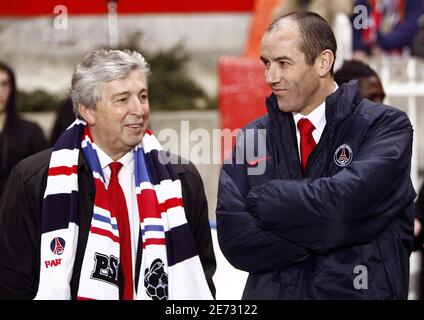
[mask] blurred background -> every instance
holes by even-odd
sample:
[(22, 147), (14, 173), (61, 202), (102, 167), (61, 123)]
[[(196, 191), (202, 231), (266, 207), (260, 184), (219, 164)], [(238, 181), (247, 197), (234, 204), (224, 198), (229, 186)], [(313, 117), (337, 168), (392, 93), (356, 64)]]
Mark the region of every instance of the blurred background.
[[(386, 94), (385, 103), (398, 107), (408, 113), (415, 130), (411, 176), (417, 193), (422, 183), (424, 171), (424, 71), (422, 58), (424, 54), (424, 19), (422, 15), (423, 0), (392, 0), (393, 12), (381, 28), (379, 23), (384, 12), (378, 11), (383, 1), (348, 1), (246, 0), (160, 0), (133, 1), (129, 0), (46, 0), (32, 1), (17, 0), (0, 2), (0, 60), (6, 62), (16, 72), (17, 90), (16, 107), (22, 117), (35, 122), (41, 127), (47, 140), (51, 143), (70, 121), (68, 94), (72, 73), (76, 65), (86, 53), (96, 48), (128, 48), (140, 51), (151, 65), (152, 74), (149, 80), (149, 95), (151, 111), (151, 128), (157, 136), (162, 129), (171, 129), (181, 133), (181, 121), (189, 121), (189, 130), (205, 129), (212, 137), (207, 146), (211, 154), (224, 152), (220, 136), (212, 136), (213, 129), (237, 129), (266, 112), (264, 102), (266, 96), (270, 93), (263, 79), (263, 70), (259, 57), (259, 41), (266, 27), (276, 16), (295, 10), (310, 10), (318, 12), (332, 24), (338, 43), (336, 70), (345, 60), (356, 59), (366, 62), (379, 74)], [(216, 240), (215, 219), (216, 195), (220, 165), (210, 159), (209, 163), (195, 163), (204, 181), (218, 262), (218, 269), (215, 278), (218, 299), (240, 299), (246, 274), (231, 267), (222, 255)], [(415, 251), (411, 258), (411, 286), (410, 299), (421, 299), (420, 260), (422, 251)], [(194, 137), (188, 141), (183, 141), (171, 146), (171, 151), (179, 154), (199, 143)]]

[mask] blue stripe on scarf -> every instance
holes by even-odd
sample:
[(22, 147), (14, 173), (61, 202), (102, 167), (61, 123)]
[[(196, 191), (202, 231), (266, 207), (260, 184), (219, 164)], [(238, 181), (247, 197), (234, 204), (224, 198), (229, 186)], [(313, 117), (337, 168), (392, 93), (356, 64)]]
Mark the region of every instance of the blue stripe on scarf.
[(87, 143), (86, 147), (83, 148), (84, 155), (86, 156), (87, 162), (89, 167), (92, 172), (96, 172), (101, 176), (103, 184), (107, 180), (105, 180), (102, 168), (100, 164), (100, 162), (96, 152), (90, 143)]
[(149, 170), (148, 172), (145, 159), (145, 155), (142, 148), (137, 148), (134, 152), (135, 162), (135, 178), (136, 186), (141, 186), (139, 185), (143, 182), (151, 182), (151, 179), (149, 175)]
[(162, 225), (146, 225), (142, 231), (142, 235), (146, 234), (145, 233), (145, 232), (154, 231), (162, 231), (163, 233), (164, 229)]
[(114, 224), (112, 223), (110, 218), (103, 216), (99, 214), (95, 214), (94, 212), (93, 217), (93, 219), (99, 221), (110, 224), (114, 230), (118, 230), (117, 224)]

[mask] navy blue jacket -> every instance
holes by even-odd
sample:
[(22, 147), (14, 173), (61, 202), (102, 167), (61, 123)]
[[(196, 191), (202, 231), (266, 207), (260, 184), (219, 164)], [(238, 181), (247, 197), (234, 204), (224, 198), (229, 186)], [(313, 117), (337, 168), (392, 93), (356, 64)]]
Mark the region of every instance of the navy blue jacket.
[[(254, 139), (239, 136), (233, 154), (233, 161), (223, 165), (220, 176), (217, 209), (217, 223), (218, 239), (224, 255), (233, 266), (250, 273), (243, 295), (243, 299), (406, 299), (408, 294), (409, 262), (413, 239), (413, 221), (412, 206), (415, 193), (410, 178), (410, 164), (412, 148), (412, 128), (407, 116), (397, 109), (362, 99), (356, 81), (343, 85), (326, 99), (326, 126), (319, 142), (310, 157), (305, 175), (301, 171), (292, 114), (279, 111), (275, 96), (271, 95), (267, 100), (268, 115), (256, 120), (243, 129), (244, 136), (249, 137), (249, 131), (254, 133)], [(260, 143), (266, 144), (266, 154), (259, 159), (260, 163), (249, 161), (249, 141), (255, 141), (255, 153)], [(249, 170), (266, 161), (266, 171), (258, 175), (248, 174)], [(340, 158), (342, 148), (346, 159)]]

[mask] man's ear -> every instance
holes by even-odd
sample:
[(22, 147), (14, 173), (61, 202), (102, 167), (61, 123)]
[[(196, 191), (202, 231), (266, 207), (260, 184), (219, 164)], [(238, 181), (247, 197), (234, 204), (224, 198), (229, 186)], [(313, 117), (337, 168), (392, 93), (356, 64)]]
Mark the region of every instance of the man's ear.
[(92, 108), (87, 107), (81, 104), (78, 105), (79, 112), (82, 117), (87, 123), (89, 125), (93, 125), (95, 124), (94, 109)]
[(320, 55), (318, 56), (319, 62), (319, 66), (318, 64), (319, 70), (319, 76), (322, 77), (326, 76), (331, 70), (332, 67), (334, 63), (335, 58), (333, 53), (331, 50), (327, 49), (323, 51), (322, 51)]

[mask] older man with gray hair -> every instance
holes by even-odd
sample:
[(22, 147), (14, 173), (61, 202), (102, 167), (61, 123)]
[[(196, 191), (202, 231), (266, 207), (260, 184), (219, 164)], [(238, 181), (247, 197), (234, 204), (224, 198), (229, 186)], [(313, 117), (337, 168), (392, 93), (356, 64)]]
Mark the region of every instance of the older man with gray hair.
[(172, 164), (161, 161), (164, 151), (152, 133), (147, 129), (149, 110), (147, 79), (150, 72), (148, 65), (142, 55), (136, 52), (113, 50), (96, 50), (86, 56), (76, 69), (72, 79), (71, 97), (77, 119), (58, 139), (53, 148), (25, 159), (13, 169), (0, 203), (0, 298), (23, 299), (118, 299), (126, 300), (141, 299), (212, 299), (215, 290), (212, 279), (216, 266), (208, 220), (207, 205), (201, 178), (193, 165)]

